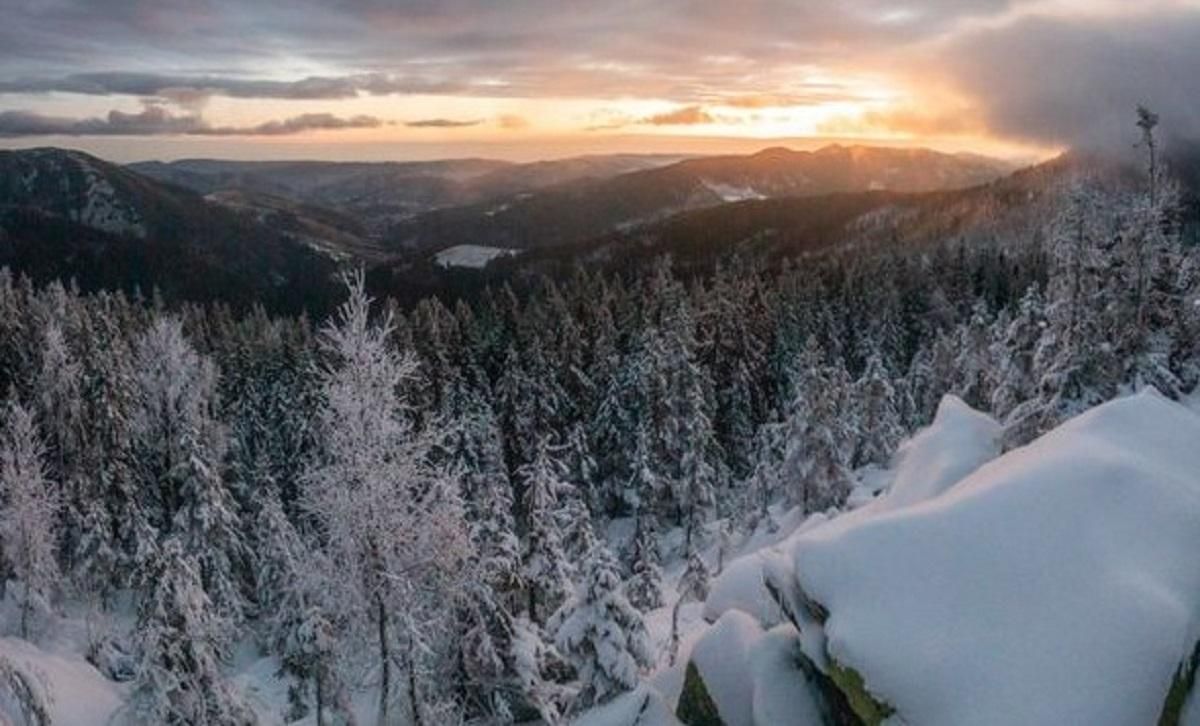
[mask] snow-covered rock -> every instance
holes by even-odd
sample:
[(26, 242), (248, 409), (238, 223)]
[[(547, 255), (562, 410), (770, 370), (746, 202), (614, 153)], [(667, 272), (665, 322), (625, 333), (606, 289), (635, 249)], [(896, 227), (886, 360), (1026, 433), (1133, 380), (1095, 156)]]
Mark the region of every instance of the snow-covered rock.
[[(1200, 635), (1200, 416), (1151, 392), (1108, 403), (1079, 416), (1027, 446), (982, 465), (959, 482), (954, 479), (990, 454), (974, 433), (956, 442), (952, 430), (991, 429), (952, 402), (938, 414), (954, 416), (938, 445), (909, 444), (887, 506), (858, 511), (796, 535), (787, 545), (793, 581), (777, 583), (800, 591), (792, 594), (821, 625), (828, 664), (861, 681), (872, 698), (907, 723), (934, 726), (1089, 724), (1095, 726), (1156, 723), (1175, 673)], [(929, 481), (920, 482), (915, 460), (927, 464)]]
[(752, 617), (738, 610), (730, 610), (721, 617), (694, 646), (690, 660), (695, 666), (724, 723), (728, 726), (753, 726), (753, 683), (750, 655), (756, 643), (763, 635), (762, 629)]
[(753, 701), (752, 705), (753, 723), (757, 726), (819, 726), (826, 723), (813, 688), (808, 683), (808, 676), (801, 667), (798, 655), (799, 647), (796, 630), (791, 625), (780, 625), (770, 630), (759, 639), (752, 655)]

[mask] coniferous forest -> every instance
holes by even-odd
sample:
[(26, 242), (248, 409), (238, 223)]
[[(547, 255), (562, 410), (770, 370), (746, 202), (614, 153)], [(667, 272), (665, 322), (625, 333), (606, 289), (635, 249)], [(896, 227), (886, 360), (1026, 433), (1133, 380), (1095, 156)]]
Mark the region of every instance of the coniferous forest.
[[(345, 270), (341, 306), (322, 319), (99, 290), (82, 292), (67, 281), (35, 284), (17, 272), (0, 271), (0, 474), (3, 600), (22, 638), (35, 641), (66, 615), (86, 624), (86, 659), (108, 678), (128, 684), (130, 708), (148, 724), (236, 724), (256, 721), (246, 695), (229, 677), (230, 663), (248, 648), (271, 657), (287, 690), (285, 721), (353, 722), (356, 699), (369, 698), (382, 723), (563, 722), (636, 687), (651, 667), (678, 657), (680, 607), (703, 597), (739, 545), (787, 526), (786, 517), (836, 513), (862, 500), (868, 472), (886, 469), (901, 442), (932, 421), (946, 393), (1001, 422), (1004, 450), (1020, 447), (1093, 406), (1149, 385), (1169, 399), (1184, 399), (1200, 381), (1200, 254), (1190, 238), (1179, 186), (1155, 166), (1135, 179), (1079, 172), (1063, 180), (1014, 227), (997, 225), (993, 234), (903, 246), (840, 247), (782, 261), (725, 256), (711, 269), (682, 268), (668, 255), (621, 274), (580, 266), (566, 275), (492, 286), (463, 300), (429, 298), (409, 306), (369, 295), (361, 272)], [(44, 706), (33, 693), (24, 702), (32, 723)], [(648, 621), (656, 610), (667, 624), (656, 641)], [(11, 667), (0, 674), (22, 688)]]

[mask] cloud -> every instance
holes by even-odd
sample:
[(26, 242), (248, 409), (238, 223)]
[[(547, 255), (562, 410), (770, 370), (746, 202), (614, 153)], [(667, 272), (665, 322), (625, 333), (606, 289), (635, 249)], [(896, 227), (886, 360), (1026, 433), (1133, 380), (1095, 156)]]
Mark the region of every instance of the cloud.
[(974, 109), (963, 107), (946, 110), (930, 110), (909, 105), (872, 110), (855, 115), (839, 115), (818, 124), (817, 131), (822, 134), (834, 136), (865, 134), (898, 134), (918, 136), (949, 136), (984, 133), (985, 129)]
[(461, 88), (461, 84), (422, 78), (375, 73), (354, 74), (341, 76), (309, 76), (289, 81), (239, 78), (209, 75), (188, 76), (133, 72), (71, 73), (60, 77), (28, 77), (0, 82), (0, 94), (40, 94), (53, 92), (100, 96), (123, 95), (189, 101), (214, 96), (249, 99), (326, 100), (355, 98), (361, 94), (382, 95), (452, 92)]
[(983, 123), (995, 134), (1046, 144), (1096, 145), (1111, 149), (1128, 145), (1137, 136), (1133, 122), (1135, 105), (1143, 103), (1161, 113), (1163, 133), (1200, 137), (1200, 11), (1179, 11), (1081, 20), (1058, 17), (1030, 17), (1003, 27), (973, 32), (953, 42), (935, 60), (959, 91), (978, 107)]
[(206, 127), (190, 132), (199, 135), (256, 135), (269, 136), (290, 135), (309, 131), (322, 130), (372, 129), (382, 127), (386, 122), (370, 115), (358, 115), (351, 117), (341, 117), (328, 113), (307, 113), (279, 121), (271, 121), (247, 127)]
[[(399, 3), (388, 0), (158, 0), (56, 0), (52, 2), (0, 0), (0, 69), (0, 89), (23, 94), (53, 92), (162, 97), (177, 88), (193, 99), (205, 93), (239, 98), (338, 99), (360, 95), (443, 93), (544, 97), (667, 98), (684, 104), (702, 103), (735, 87), (748, 93), (806, 92), (797, 71), (857, 63), (863, 48), (890, 49), (935, 38), (966, 18), (999, 16), (1019, 0), (932, 0), (898, 3), (894, 0), (745, 0), (736, 4), (679, 0), (579, 4), (557, 0), (411, 0)], [(327, 74), (282, 81), (263, 72), (297, 67), (330, 69)], [(697, 57), (725, 58), (733, 62), (699, 63)], [(158, 73), (159, 68), (187, 69), (178, 73)], [(116, 69), (112, 72), (80, 72), (87, 68)]]
[(26, 111), (0, 111), (0, 137), (18, 137), (60, 135), (69, 136), (145, 136), (168, 135), (217, 136), (278, 136), (295, 134), (316, 130), (333, 130), (378, 128), (386, 122), (371, 116), (357, 116), (345, 118), (326, 113), (311, 113), (250, 126), (211, 126), (197, 114), (175, 115), (158, 105), (149, 105), (142, 112), (128, 113), (115, 110), (104, 116), (83, 119), (44, 115)]
[(645, 117), (635, 123), (658, 126), (677, 125), (697, 125), (715, 123), (717, 119), (700, 106), (686, 106), (672, 111)]
[(477, 126), (483, 123), (482, 119), (466, 120), (458, 120), (442, 118), (435, 118), (431, 119), (424, 119), (405, 122), (403, 125), (409, 128), (425, 128), (448, 129), (470, 127)]
[(510, 130), (524, 130), (530, 126), (530, 122), (525, 117), (514, 114), (502, 114), (496, 118), (496, 123), (501, 129)]

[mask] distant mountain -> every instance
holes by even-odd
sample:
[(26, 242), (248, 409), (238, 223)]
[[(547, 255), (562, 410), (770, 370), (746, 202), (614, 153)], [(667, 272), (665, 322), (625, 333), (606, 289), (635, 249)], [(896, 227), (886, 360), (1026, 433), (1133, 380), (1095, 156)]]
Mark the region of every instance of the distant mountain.
[(167, 298), (187, 300), (223, 300), (236, 304), (261, 303), (275, 310), (319, 309), (331, 291), (337, 263), (359, 244), (351, 223), (326, 219), (280, 206), (267, 212), (262, 201), (250, 204), (213, 203), (191, 191), (159, 182), (81, 152), (50, 148), (0, 152), (0, 263), (40, 279), (73, 278), (86, 288), (160, 289)]
[(835, 145), (811, 152), (773, 148), (748, 156), (703, 157), (608, 178), (573, 181), (504, 199), (432, 211), (400, 222), (386, 234), (385, 245), (394, 250), (434, 251), (466, 243), (517, 249), (544, 248), (578, 243), (616, 231), (630, 231), (683, 212), (739, 201), (815, 196), (837, 192), (891, 191), (912, 192), (970, 187), (990, 181), (1010, 171), (1007, 164), (977, 156), (945, 154), (921, 149), (898, 149)]
[(379, 233), (393, 224), (425, 211), (506, 197), (552, 185), (588, 178), (599, 179), (679, 161), (678, 155), (617, 155), (579, 157), (523, 164), (483, 159), (468, 159), (416, 162), (355, 162), (182, 160), (171, 162), (139, 162), (127, 167), (141, 174), (204, 194), (235, 191), (256, 195), (264, 194), (298, 203), (322, 206), (356, 218), (368, 233)]

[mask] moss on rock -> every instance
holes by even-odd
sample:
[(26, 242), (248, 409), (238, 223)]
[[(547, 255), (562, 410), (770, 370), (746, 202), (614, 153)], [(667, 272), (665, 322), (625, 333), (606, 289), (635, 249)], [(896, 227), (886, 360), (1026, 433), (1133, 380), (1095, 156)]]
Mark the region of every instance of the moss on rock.
[(866, 726), (878, 726), (896, 711), (888, 704), (879, 701), (869, 692), (861, 675), (854, 669), (840, 664), (830, 657), (828, 663), (828, 675), (848, 701), (851, 708)]
[(676, 710), (676, 716), (680, 721), (688, 726), (725, 726), (716, 706), (694, 662), (688, 661), (681, 693)]

